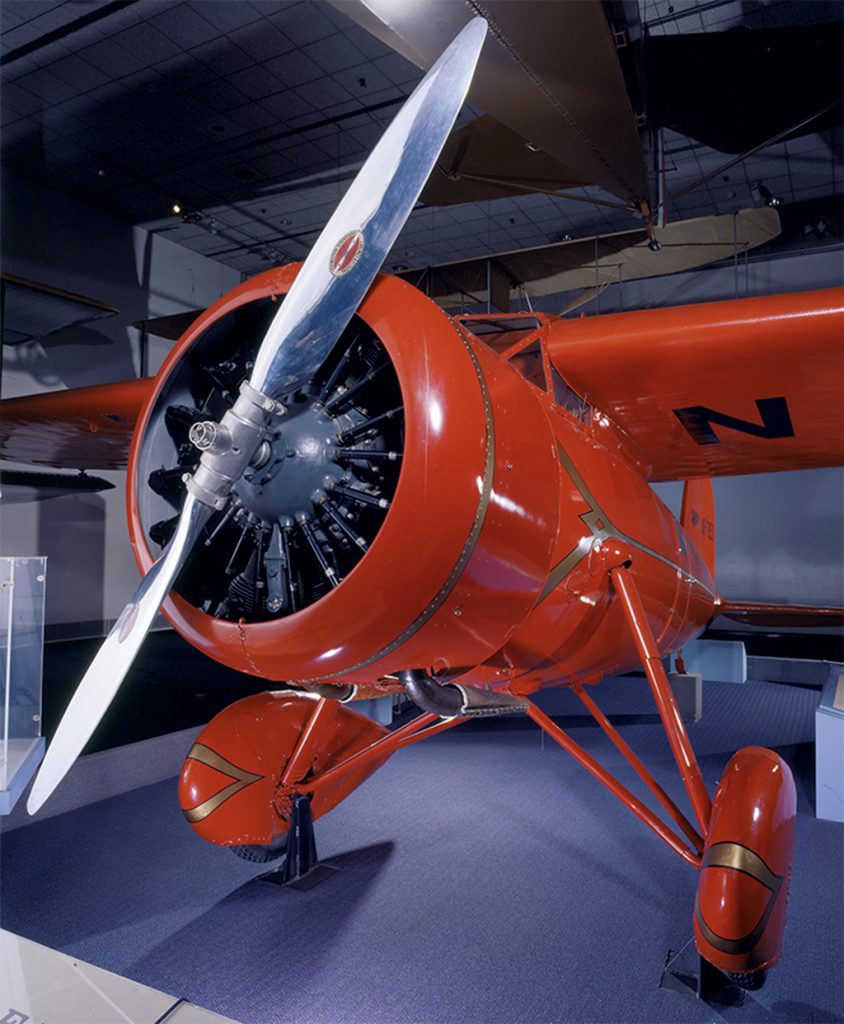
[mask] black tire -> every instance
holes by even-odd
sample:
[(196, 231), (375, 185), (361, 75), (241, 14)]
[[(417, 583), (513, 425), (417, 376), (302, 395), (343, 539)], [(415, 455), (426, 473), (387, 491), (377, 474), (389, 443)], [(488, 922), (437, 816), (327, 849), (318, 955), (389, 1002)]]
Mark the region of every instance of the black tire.
[(740, 973), (726, 972), (731, 981), (740, 988), (746, 991), (754, 991), (760, 989), (764, 983), (767, 971), (763, 970), (747, 973)]
[(256, 863), (268, 863), (278, 859), (285, 854), (287, 845), (287, 836), (283, 835), (272, 844), (265, 845), (261, 844), (233, 845), (228, 847), (235, 855), (244, 860)]

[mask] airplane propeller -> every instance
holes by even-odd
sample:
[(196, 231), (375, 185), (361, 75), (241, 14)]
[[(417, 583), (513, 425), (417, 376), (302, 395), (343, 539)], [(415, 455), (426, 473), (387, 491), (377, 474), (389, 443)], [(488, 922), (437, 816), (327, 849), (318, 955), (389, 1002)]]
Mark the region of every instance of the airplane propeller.
[(231, 490), (261, 451), (263, 436), (271, 419), (285, 411), (278, 399), (306, 382), (319, 369), (359, 306), (417, 200), (462, 105), (487, 32), (487, 21), (477, 17), (459, 33), (414, 91), (364, 164), (312, 249), (260, 345), (249, 381), (243, 381), (238, 398), (219, 423), (208, 421), (193, 425), (190, 438), (203, 453), (196, 471), (184, 481), (188, 492), (172, 539), (134, 593), (96, 655), (67, 708), (36, 777), (26, 806), (33, 815), (45, 802), (78, 757), (117, 692), (172, 585), (213, 512), (227, 503)]

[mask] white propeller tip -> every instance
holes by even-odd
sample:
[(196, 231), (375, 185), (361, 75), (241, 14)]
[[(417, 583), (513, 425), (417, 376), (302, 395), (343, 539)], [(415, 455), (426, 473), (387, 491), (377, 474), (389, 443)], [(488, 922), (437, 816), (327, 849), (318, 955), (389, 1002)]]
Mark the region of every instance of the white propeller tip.
[(49, 794), (42, 793), (37, 791), (37, 787), (34, 787), (28, 798), (26, 805), (27, 813), (31, 816), (37, 813), (41, 808), (45, 802)]

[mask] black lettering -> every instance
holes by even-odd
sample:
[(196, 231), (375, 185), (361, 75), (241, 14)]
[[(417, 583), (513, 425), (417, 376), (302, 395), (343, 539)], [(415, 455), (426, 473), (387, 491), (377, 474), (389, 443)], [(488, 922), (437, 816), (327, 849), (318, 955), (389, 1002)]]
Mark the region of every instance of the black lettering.
[(759, 424), (722, 413), (704, 406), (694, 406), (673, 410), (683, 426), (698, 445), (720, 444), (721, 440), (712, 428), (714, 424), (760, 438), (771, 439), (793, 437), (794, 431), (784, 396), (754, 400), (763, 423)]

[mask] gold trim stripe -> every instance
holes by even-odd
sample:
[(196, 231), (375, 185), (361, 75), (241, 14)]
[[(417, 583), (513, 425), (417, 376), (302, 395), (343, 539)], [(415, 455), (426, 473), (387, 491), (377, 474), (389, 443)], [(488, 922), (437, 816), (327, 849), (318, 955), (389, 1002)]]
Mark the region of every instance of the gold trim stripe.
[(743, 845), (733, 842), (722, 842), (714, 844), (707, 849), (701, 864), (701, 870), (710, 867), (720, 867), (739, 871), (752, 877), (776, 895), (784, 878), (773, 873), (758, 854)]
[[(396, 650), (432, 618), (449, 597), (474, 551), (484, 523), (490, 502), (495, 464), (495, 439), (493, 413), (488, 386), (479, 362), (469, 342), (457, 324), (451, 323), (470, 356), (477, 376), (482, 395), (485, 425), (485, 458), (481, 494), (471, 528), (457, 561), (438, 593), (409, 626), (398, 636), (379, 651), (356, 664), (343, 669), (339, 673), (341, 677), (372, 664)], [(338, 673), (290, 681), (289, 682), (307, 683), (338, 678)]]
[(207, 746), (197, 742), (189, 750), (187, 757), (211, 768), (233, 779), (233, 782), (214, 795), (193, 808), (183, 810), (184, 815), (191, 824), (201, 822), (228, 800), (237, 793), (258, 781), (262, 780), (264, 776), (252, 773), (235, 765)]
[(740, 844), (732, 842), (715, 843), (706, 850), (700, 869), (718, 867), (743, 873), (753, 878), (770, 891), (771, 895), (761, 917), (752, 931), (738, 939), (728, 939), (715, 933), (703, 919), (698, 896), (695, 903), (695, 917), (705, 939), (715, 948), (728, 955), (741, 955), (751, 951), (759, 942), (773, 912), (777, 897), (784, 881), (784, 876), (777, 876), (755, 852)]
[(545, 586), (536, 604), (541, 604), (590, 551), (595, 541), (616, 538), (636, 549), (664, 563), (698, 585), (714, 598), (712, 591), (699, 580), (678, 564), (659, 552), (652, 549), (626, 534), (613, 523), (592, 493), (559, 439), (555, 438), (560, 463), (589, 507), (579, 517), (590, 530), (590, 534), (583, 536), (573, 550), (551, 569)]

